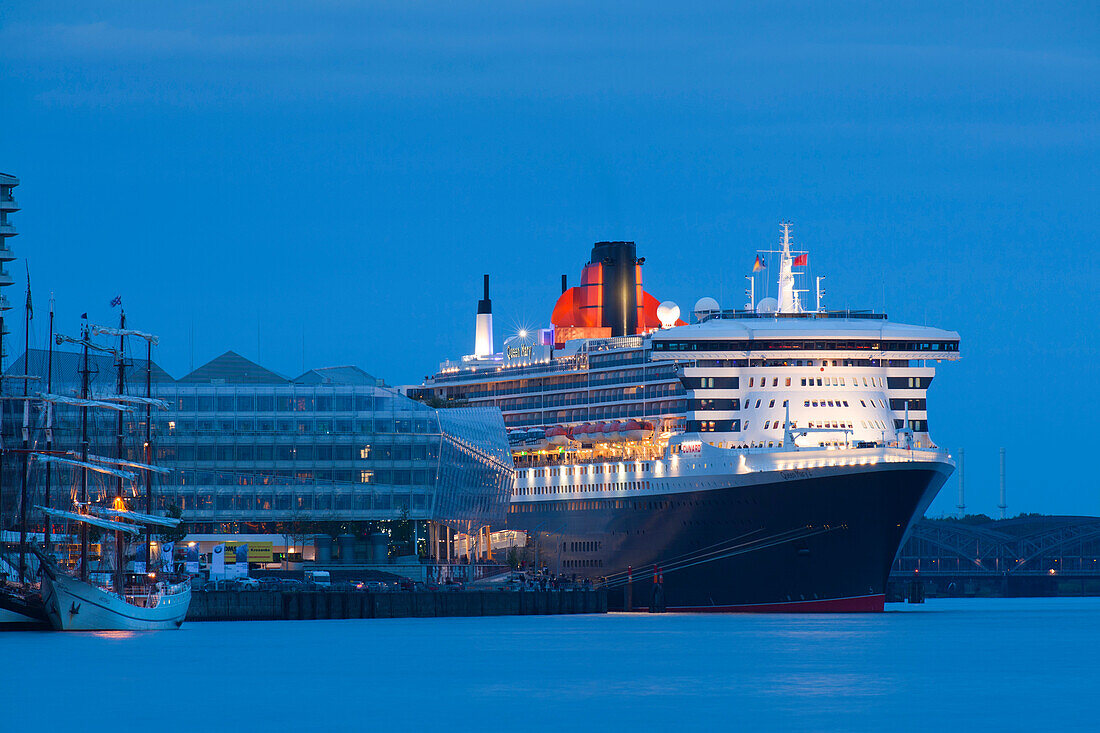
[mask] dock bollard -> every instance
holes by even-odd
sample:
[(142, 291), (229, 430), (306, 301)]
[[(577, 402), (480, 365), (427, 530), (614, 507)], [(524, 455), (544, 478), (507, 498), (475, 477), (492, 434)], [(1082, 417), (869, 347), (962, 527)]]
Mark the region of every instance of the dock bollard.
[(624, 607), (625, 611), (632, 612), (632, 566), (628, 565), (627, 574), (627, 582), (625, 592), (625, 602)]
[(658, 565), (654, 564), (653, 583), (649, 613), (662, 613), (666, 611), (663, 587), (663, 573)]

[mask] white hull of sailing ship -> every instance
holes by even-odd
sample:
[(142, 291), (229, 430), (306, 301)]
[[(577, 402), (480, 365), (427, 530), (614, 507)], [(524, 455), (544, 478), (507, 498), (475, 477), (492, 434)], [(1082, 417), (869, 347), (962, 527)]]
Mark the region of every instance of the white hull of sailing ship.
[(42, 622), (25, 615), (3, 609), (0, 609), (0, 630), (25, 626), (37, 625)]
[(42, 581), (43, 598), (49, 620), (54, 629), (64, 631), (120, 630), (155, 630), (178, 629), (184, 621), (191, 599), (191, 588), (185, 584), (177, 593), (149, 594), (146, 606), (135, 605), (98, 587), (60, 573), (53, 578), (44, 577)]

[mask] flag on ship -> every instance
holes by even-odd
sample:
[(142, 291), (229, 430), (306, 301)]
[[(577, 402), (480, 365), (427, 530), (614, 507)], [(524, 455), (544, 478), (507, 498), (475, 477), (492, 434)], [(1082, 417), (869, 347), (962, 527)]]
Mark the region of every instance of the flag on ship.
[(797, 256), (792, 260), (792, 265), (796, 267), (803, 267), (808, 266), (808, 253), (804, 253)]
[(753, 272), (758, 272), (766, 268), (766, 264), (759, 255), (757, 255), (752, 269)]
[(25, 306), (26, 310), (26, 317), (28, 321), (33, 319), (33, 308), (31, 292), (31, 283), (29, 271), (29, 265), (27, 265), (27, 281), (26, 302)]
[(120, 295), (116, 295), (110, 302), (110, 307), (121, 306), (122, 300)]

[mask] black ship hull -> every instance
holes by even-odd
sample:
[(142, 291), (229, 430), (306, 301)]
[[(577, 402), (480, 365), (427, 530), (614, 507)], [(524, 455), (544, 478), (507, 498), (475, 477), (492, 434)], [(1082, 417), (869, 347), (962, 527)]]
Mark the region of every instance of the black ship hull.
[(688, 492), (649, 494), (618, 500), (528, 502), (528, 506), (510, 508), (507, 528), (528, 531), (543, 565), (566, 575), (606, 582), (611, 609), (645, 609), (653, 602), (670, 610), (776, 612), (882, 612), (890, 566), (912, 522), (921, 516), (951, 472), (951, 465), (939, 463), (892, 464), (801, 479), (796, 478)]

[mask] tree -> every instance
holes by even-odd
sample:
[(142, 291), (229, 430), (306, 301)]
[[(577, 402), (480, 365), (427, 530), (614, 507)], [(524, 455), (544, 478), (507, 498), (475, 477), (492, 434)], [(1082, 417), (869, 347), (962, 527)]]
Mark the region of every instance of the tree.
[(327, 534), (334, 542), (342, 534), (346, 532), (346, 523), (337, 520), (332, 512), (327, 512), (323, 518), (313, 523), (314, 534)]
[(468, 400), (461, 398), (453, 398), (443, 399), (435, 395), (429, 395), (419, 394), (411, 396), (415, 400), (421, 402), (427, 406), (436, 409), (442, 409), (468, 406)]
[[(165, 527), (158, 537), (161, 542), (177, 542), (181, 541), (187, 536), (188, 532), (186, 523), (181, 522), (175, 527)], [(177, 519), (182, 518), (182, 509), (175, 504), (171, 504), (166, 511), (166, 517)]]
[[(297, 545), (301, 549), (307, 539), (315, 532), (311, 522), (307, 521), (305, 512), (300, 509), (296, 509), (288, 520), (279, 523), (279, 533), (286, 537), (288, 547)], [(284, 567), (289, 570), (289, 549), (284, 555)]]
[(519, 568), (520, 561), (518, 552), (516, 547), (513, 545), (509, 550), (507, 556), (507, 562), (510, 568), (514, 571)]
[(410, 542), (413, 534), (412, 529), (412, 523), (409, 518), (409, 510), (407, 506), (401, 506), (400, 519), (393, 525), (391, 537), (392, 541), (397, 542)]

